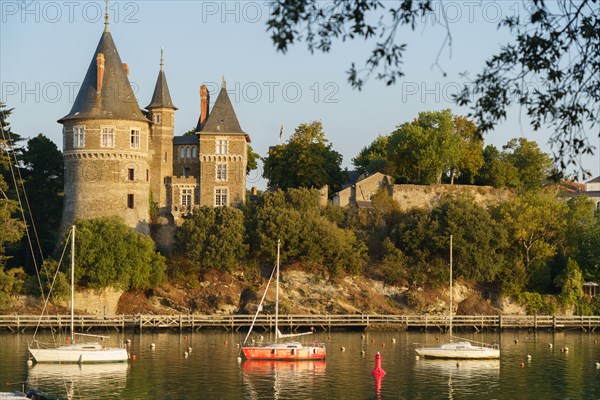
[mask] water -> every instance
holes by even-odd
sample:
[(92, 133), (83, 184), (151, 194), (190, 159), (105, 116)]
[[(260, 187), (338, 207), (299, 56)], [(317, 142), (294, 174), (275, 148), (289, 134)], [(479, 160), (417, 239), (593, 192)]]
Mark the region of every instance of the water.
[[(130, 354), (136, 354), (136, 360), (125, 364), (87, 365), (37, 365), (27, 368), (27, 343), (32, 334), (0, 334), (0, 390), (18, 390), (21, 386), (15, 382), (25, 381), (58, 398), (66, 399), (69, 392), (79, 399), (401, 399), (600, 399), (600, 370), (595, 366), (600, 360), (600, 335), (596, 333), (544, 333), (508, 332), (501, 335), (501, 361), (442, 361), (415, 359), (414, 343), (438, 344), (443, 338), (431, 333), (375, 332), (362, 333), (333, 332), (319, 335), (328, 345), (327, 361), (297, 362), (237, 362), (239, 351), (236, 344), (244, 338), (242, 334), (209, 331), (191, 334), (155, 333), (113, 335), (112, 341), (131, 339)], [(387, 374), (381, 382), (379, 392), (375, 380), (370, 374), (374, 366), (374, 355), (379, 351), (382, 355), (382, 365)], [(476, 340), (498, 341), (498, 335), (464, 335)], [(185, 353), (191, 346), (192, 350), (186, 359)], [(560, 350), (569, 347), (568, 353)]]

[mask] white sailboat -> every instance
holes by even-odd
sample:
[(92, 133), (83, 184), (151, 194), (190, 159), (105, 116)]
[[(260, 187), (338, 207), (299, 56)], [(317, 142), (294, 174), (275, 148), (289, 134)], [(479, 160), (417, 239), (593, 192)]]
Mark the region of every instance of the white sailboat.
[[(326, 349), (323, 344), (315, 343), (311, 345), (305, 345), (297, 341), (289, 342), (279, 342), (280, 339), (312, 334), (313, 332), (308, 332), (293, 334), (282, 334), (278, 328), (279, 283), (280, 240), (277, 241), (277, 258), (276, 265), (272, 273), (248, 333), (242, 345), (242, 352), (247, 360), (285, 360), (289, 361), (304, 360), (321, 360), (326, 358)], [(260, 311), (274, 273), (276, 277), (276, 295), (275, 318), (275, 342), (261, 346), (246, 346), (249, 337), (257, 317)]]
[[(128, 354), (125, 347), (118, 347), (108, 348), (97, 342), (92, 342), (76, 343), (75, 339), (74, 324), (74, 279), (75, 257), (75, 226), (72, 227), (71, 256), (71, 320), (70, 329), (71, 335), (66, 345), (62, 346), (45, 348), (36, 340), (29, 345), (29, 351), (33, 359), (39, 363), (101, 363), (124, 362), (128, 361)], [(107, 336), (76, 334), (80, 336), (90, 336), (94, 337), (107, 338)]]
[(426, 358), (447, 359), (496, 359), (500, 358), (500, 350), (498, 345), (492, 345), (484, 343), (460, 339), (460, 341), (453, 341), (452, 331), (453, 309), (452, 276), (452, 234), (450, 237), (450, 303), (449, 314), (450, 320), (449, 324), (450, 342), (442, 344), (438, 346), (428, 347), (423, 346), (417, 347), (416, 351), (418, 355)]

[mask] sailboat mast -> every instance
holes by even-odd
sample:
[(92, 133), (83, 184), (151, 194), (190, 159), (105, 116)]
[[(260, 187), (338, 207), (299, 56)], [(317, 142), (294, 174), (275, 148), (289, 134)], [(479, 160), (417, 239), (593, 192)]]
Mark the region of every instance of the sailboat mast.
[(276, 294), (275, 317), (275, 340), (277, 341), (279, 337), (278, 338), (279, 333), (278, 326), (278, 313), (279, 291), (279, 276), (280, 254), (280, 239), (278, 239), (277, 245), (277, 249), (276, 272)]
[(449, 327), (450, 336), (452, 337), (452, 330), (453, 310), (453, 282), (452, 278), (453, 272), (453, 253), (452, 249), (453, 241), (453, 237), (454, 236), (450, 235), (450, 305), (449, 314), (450, 318)]
[(74, 282), (75, 250), (75, 224), (72, 227), (72, 233), (71, 256), (71, 327), (70, 325), (71, 331), (71, 343), (74, 344)]

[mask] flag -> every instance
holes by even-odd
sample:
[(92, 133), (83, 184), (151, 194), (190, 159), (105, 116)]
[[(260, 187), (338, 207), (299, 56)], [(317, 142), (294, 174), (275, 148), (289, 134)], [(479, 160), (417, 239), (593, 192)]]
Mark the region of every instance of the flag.
[(284, 130), (284, 126), (282, 122), (280, 129), (279, 136), (279, 140), (281, 141), (283, 137)]

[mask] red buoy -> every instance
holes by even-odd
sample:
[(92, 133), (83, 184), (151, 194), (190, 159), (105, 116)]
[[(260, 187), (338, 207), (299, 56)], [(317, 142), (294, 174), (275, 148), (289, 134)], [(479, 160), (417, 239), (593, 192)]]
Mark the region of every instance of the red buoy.
[(375, 367), (371, 373), (374, 377), (378, 378), (382, 377), (386, 375), (386, 372), (382, 369), (381, 364), (381, 354), (378, 352), (375, 356)]
[(131, 356), (132, 361), (135, 361), (136, 360), (136, 356), (137, 355), (133, 354)]

